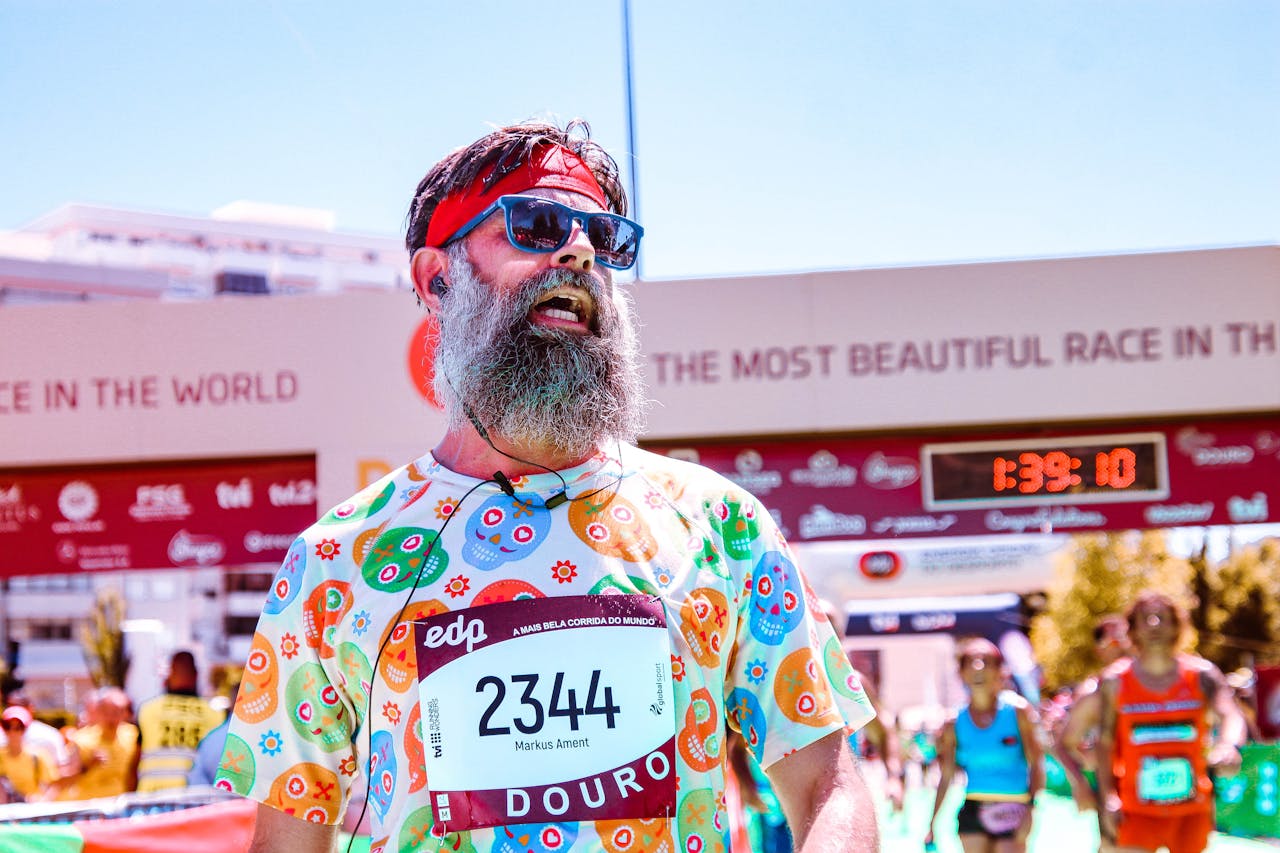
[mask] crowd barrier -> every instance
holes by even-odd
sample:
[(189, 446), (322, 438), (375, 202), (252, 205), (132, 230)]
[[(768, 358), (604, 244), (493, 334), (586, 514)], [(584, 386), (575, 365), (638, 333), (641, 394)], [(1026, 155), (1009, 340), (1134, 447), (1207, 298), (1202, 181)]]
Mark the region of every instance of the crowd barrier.
[[(258, 803), (208, 786), (144, 794), (131, 793), (117, 797), (71, 802), (0, 804), (0, 853), (226, 853), (244, 853), (252, 840)], [(368, 836), (357, 836), (351, 844), (352, 853), (368, 853), (370, 842)], [(346, 850), (352, 836), (340, 833), (340, 848)]]
[[(1242, 763), (1240, 772), (1230, 777), (1220, 777), (1215, 780), (1216, 826), (1219, 831), (1241, 836), (1269, 838), (1280, 838), (1280, 744), (1250, 743), (1241, 748)], [(1046, 756), (1046, 791), (1068, 797), (1071, 795), (1066, 773), (1058, 762), (1051, 756)]]
[[(0, 849), (8, 853), (157, 853), (180, 850), (184, 853), (240, 853), (247, 849), (252, 839), (257, 803), (237, 797), (223, 798), (210, 796), (180, 797), (154, 795), (144, 798), (128, 796), (66, 804), (19, 804), (0, 807)], [(199, 800), (221, 800), (201, 804)], [(56, 807), (71, 805), (72, 809)]]
[(1278, 791), (1280, 767), (1280, 744), (1248, 744), (1241, 749), (1242, 763), (1240, 772), (1234, 776), (1218, 778), (1215, 785), (1217, 806), (1216, 823), (1220, 831), (1238, 835), (1273, 838), (1280, 837), (1280, 813), (1278, 809)]

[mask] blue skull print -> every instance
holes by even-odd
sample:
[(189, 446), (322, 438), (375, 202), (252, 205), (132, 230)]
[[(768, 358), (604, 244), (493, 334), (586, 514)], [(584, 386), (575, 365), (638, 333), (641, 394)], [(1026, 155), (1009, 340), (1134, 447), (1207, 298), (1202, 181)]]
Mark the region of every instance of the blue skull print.
[(761, 642), (768, 645), (781, 645), (784, 637), (800, 623), (805, 613), (804, 597), (799, 574), (796, 567), (784, 552), (770, 551), (762, 555), (755, 568), (752, 585), (750, 627), (752, 635)]
[(381, 821), (385, 819), (392, 803), (397, 775), (397, 763), (393, 738), (390, 732), (380, 729), (372, 735), (369, 774), (370, 803)]
[(307, 542), (299, 536), (292, 544), (273, 581), (272, 586), (263, 607), (264, 612), (271, 614), (279, 614), (296, 598), (302, 585), (302, 579), (306, 564)]
[(575, 823), (542, 823), (495, 827), (492, 853), (560, 853), (569, 849), (577, 839), (579, 826)]
[(546, 539), (551, 527), (551, 515), (537, 496), (516, 493), (512, 498), (504, 494), (491, 497), (478, 507), (467, 520), (462, 556), (467, 563), (481, 570), (490, 571), (508, 562), (526, 558)]

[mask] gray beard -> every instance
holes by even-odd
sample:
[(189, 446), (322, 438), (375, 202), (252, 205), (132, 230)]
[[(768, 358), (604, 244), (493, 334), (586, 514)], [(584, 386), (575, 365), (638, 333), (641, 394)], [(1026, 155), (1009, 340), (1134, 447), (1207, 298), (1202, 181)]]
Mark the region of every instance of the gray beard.
[[(462, 427), (471, 415), (488, 431), (517, 446), (555, 448), (565, 455), (585, 457), (610, 441), (632, 442), (641, 429), (644, 391), (631, 307), (624, 295), (615, 290), (613, 299), (605, 297), (594, 277), (565, 270), (552, 270), (527, 280), (508, 292), (500, 293), (477, 277), (461, 245), (450, 250), (451, 289), (439, 303), (440, 337), (436, 353), (434, 386), (449, 415), (451, 428)], [(594, 335), (581, 335), (533, 326), (528, 320), (528, 311), (547, 291), (566, 282), (589, 292), (595, 304)]]

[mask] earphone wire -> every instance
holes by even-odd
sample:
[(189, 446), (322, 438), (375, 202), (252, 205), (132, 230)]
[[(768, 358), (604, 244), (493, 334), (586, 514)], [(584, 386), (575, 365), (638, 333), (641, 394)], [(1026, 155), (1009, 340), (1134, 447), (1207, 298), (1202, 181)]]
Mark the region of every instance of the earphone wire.
[[(612, 487), (615, 491), (625, 477), (625, 468), (622, 458), (622, 441), (616, 438), (616, 460), (619, 470), (617, 479), (591, 491), (571, 497), (567, 495), (568, 485), (560, 472), (545, 465), (510, 454), (496, 447), (487, 430), (467, 404), (463, 403), (462, 408), (478, 434), (493, 451), (507, 458), (525, 465), (539, 468), (555, 476), (560, 482), (560, 492), (544, 501), (544, 508), (551, 510), (565, 501), (572, 502), (588, 499)], [(493, 479), (506, 493), (513, 494), (508, 489), (511, 485), (509, 480), (503, 472), (497, 471)]]
[[(499, 485), (496, 480), (491, 479), (478, 481), (457, 501), (452, 512), (447, 516), (423, 557), (412, 587), (405, 598), (377, 652), (372, 664), (372, 669), (375, 674), (382, 655), (394, 632), (394, 626), (398, 625), (420, 584), (422, 575), (436, 546), (440, 543), (449, 524), (458, 513), (462, 505), (476, 490), (489, 483)], [(367, 812), (373, 783), (371, 776), (372, 750), (372, 734), (373, 694), (377, 676), (371, 675), (364, 720), (366, 730), (367, 752), (365, 764), (365, 793), (359, 817), (353, 826), (346, 853), (351, 853), (355, 838)]]

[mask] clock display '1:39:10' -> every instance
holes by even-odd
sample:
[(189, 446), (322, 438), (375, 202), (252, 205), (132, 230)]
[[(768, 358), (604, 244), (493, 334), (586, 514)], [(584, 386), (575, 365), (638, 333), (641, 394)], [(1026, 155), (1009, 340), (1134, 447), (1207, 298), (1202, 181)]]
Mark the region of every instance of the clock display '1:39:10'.
[(1089, 477), (1090, 485), (1098, 488), (1123, 490), (1133, 485), (1137, 478), (1137, 455), (1129, 447), (1116, 447), (1108, 451), (1095, 453), (1089, 463), (1092, 470), (1085, 469), (1085, 461), (1062, 450), (1052, 450), (1044, 453), (1022, 452), (1014, 459), (997, 456), (993, 458), (993, 491), (999, 493), (1014, 490), (1023, 494), (1034, 494), (1039, 492), (1060, 493), (1082, 485), (1085, 477)]

